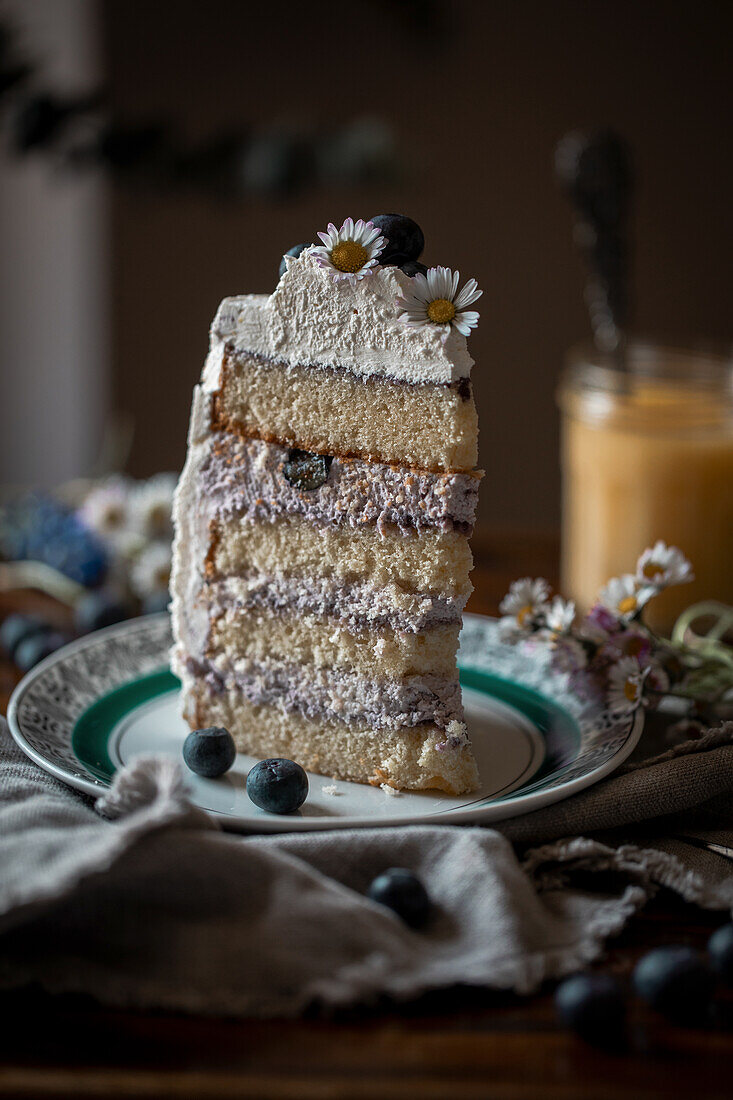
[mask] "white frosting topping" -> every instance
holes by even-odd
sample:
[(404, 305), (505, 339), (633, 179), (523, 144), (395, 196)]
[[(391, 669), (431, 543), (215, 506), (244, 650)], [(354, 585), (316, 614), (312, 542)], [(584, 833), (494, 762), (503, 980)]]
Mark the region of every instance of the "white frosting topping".
[(451, 383), (469, 375), (472, 364), (465, 337), (452, 328), (446, 339), (444, 326), (411, 327), (398, 320), (400, 310), (396, 303), (409, 284), (409, 278), (396, 267), (377, 267), (373, 273), (358, 281), (336, 280), (313, 260), (310, 248), (298, 257), (285, 259), (288, 266), (272, 295), (241, 295), (223, 299), (211, 330), (212, 351), (204, 375), (205, 388), (215, 389), (223, 342), (234, 346), (235, 351), (249, 352), (299, 365), (341, 368), (360, 376), (380, 376), (412, 383)]

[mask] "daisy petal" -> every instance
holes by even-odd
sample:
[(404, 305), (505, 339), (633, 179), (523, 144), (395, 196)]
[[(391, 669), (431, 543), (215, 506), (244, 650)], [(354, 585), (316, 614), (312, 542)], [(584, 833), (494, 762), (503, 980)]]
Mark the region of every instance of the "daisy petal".
[(482, 296), (483, 291), (479, 290), (475, 279), (470, 279), (461, 290), (456, 297), (454, 303), (457, 310), (460, 310), (476, 301)]

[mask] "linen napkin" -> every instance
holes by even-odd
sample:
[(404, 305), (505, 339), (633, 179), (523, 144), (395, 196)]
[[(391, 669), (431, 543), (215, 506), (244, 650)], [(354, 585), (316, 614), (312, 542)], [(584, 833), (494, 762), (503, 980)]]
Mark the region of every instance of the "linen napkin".
[[(226, 833), (188, 801), (177, 763), (161, 758), (139, 758), (120, 774), (99, 807), (40, 770), (18, 750), (0, 718), (0, 988), (36, 983), (51, 991), (85, 992), (110, 1005), (219, 1014), (294, 1015), (313, 1004), (330, 1007), (366, 1002), (385, 994), (403, 1000), (437, 988), (463, 983), (529, 992), (547, 978), (560, 977), (599, 956), (605, 942), (662, 886), (706, 908), (730, 911), (733, 906), (733, 862), (717, 853), (733, 846), (733, 723), (660, 755), (632, 763), (607, 781), (560, 804), (489, 828), (424, 826), (244, 837)], [(372, 877), (389, 866), (408, 867), (421, 877), (434, 903), (434, 915), (425, 930), (411, 931), (394, 914), (364, 896)]]

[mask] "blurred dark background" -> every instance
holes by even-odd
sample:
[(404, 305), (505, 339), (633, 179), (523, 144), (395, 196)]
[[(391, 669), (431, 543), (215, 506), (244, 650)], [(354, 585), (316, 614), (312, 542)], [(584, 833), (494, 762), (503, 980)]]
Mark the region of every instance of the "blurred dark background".
[[(73, 183), (64, 169), (3, 154), (0, 182), (0, 228), (14, 234), (12, 259), (6, 249), (0, 296), (13, 316), (11, 338), (1, 339), (4, 480), (85, 473), (107, 411), (130, 414), (135, 430), (127, 468), (137, 476), (181, 466), (191, 392), (203, 362), (210, 320), (223, 295), (273, 289), (281, 253), (333, 221), (394, 211), (412, 215), (425, 229), (425, 262), (446, 264), (477, 278), (484, 291), (479, 328), (469, 339), (481, 428), (481, 460), (486, 472), (479, 521), (496, 527), (553, 528), (559, 517), (558, 430), (554, 391), (565, 350), (588, 335), (581, 262), (573, 248), (570, 212), (553, 175), (553, 147), (567, 130), (608, 124), (625, 136), (634, 150), (638, 180), (633, 218), (635, 327), (639, 332), (677, 343), (732, 340), (731, 271), (733, 168), (730, 55), (733, 5), (715, 0), (595, 0), (432, 0), (318, 0), (255, 4), (245, 0), (41, 1), (9, 5), (19, 24), (31, 13), (27, 35), (52, 67), (55, 37), (64, 41), (68, 63), (58, 79), (101, 79), (116, 119), (159, 124), (192, 145), (228, 131), (328, 134), (357, 121), (372, 142), (385, 145), (385, 167), (354, 181), (333, 165), (332, 177), (301, 188), (223, 195), (217, 190), (163, 189), (114, 177)], [(23, 335), (36, 275), (46, 281), (31, 323), (42, 328), (55, 299), (44, 256), (59, 225), (77, 226), (60, 248), (57, 282), (69, 288), (76, 245), (91, 218), (96, 229), (78, 285), (90, 289), (54, 320), (49, 350), (94, 313), (90, 377), (73, 375), (83, 352), (30, 351)], [(47, 212), (55, 189), (87, 188), (44, 234), (37, 229), (39, 203)], [(55, 430), (58, 450), (74, 431), (87, 442), (60, 459), (50, 445)], [(24, 303), (17, 299), (17, 265), (28, 267)], [(39, 402), (53, 422), (46, 432), (38, 419)], [(37, 234), (30, 250), (17, 224)], [(35, 194), (24, 173), (42, 177)]]

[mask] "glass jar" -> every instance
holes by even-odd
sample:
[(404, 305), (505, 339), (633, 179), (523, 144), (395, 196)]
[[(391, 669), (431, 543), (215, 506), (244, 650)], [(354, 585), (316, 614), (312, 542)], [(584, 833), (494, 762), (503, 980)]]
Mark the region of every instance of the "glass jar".
[(557, 396), (562, 414), (563, 519), (562, 524), (562, 591), (584, 611), (595, 601), (599, 589), (612, 576), (633, 572), (639, 553), (659, 539), (679, 547), (693, 563), (695, 582), (667, 590), (648, 607), (647, 622), (666, 632), (685, 607), (704, 598), (733, 603), (733, 362), (729, 357), (638, 343), (628, 346), (626, 370), (618, 370), (611, 359), (592, 349), (575, 349), (570, 353)]

